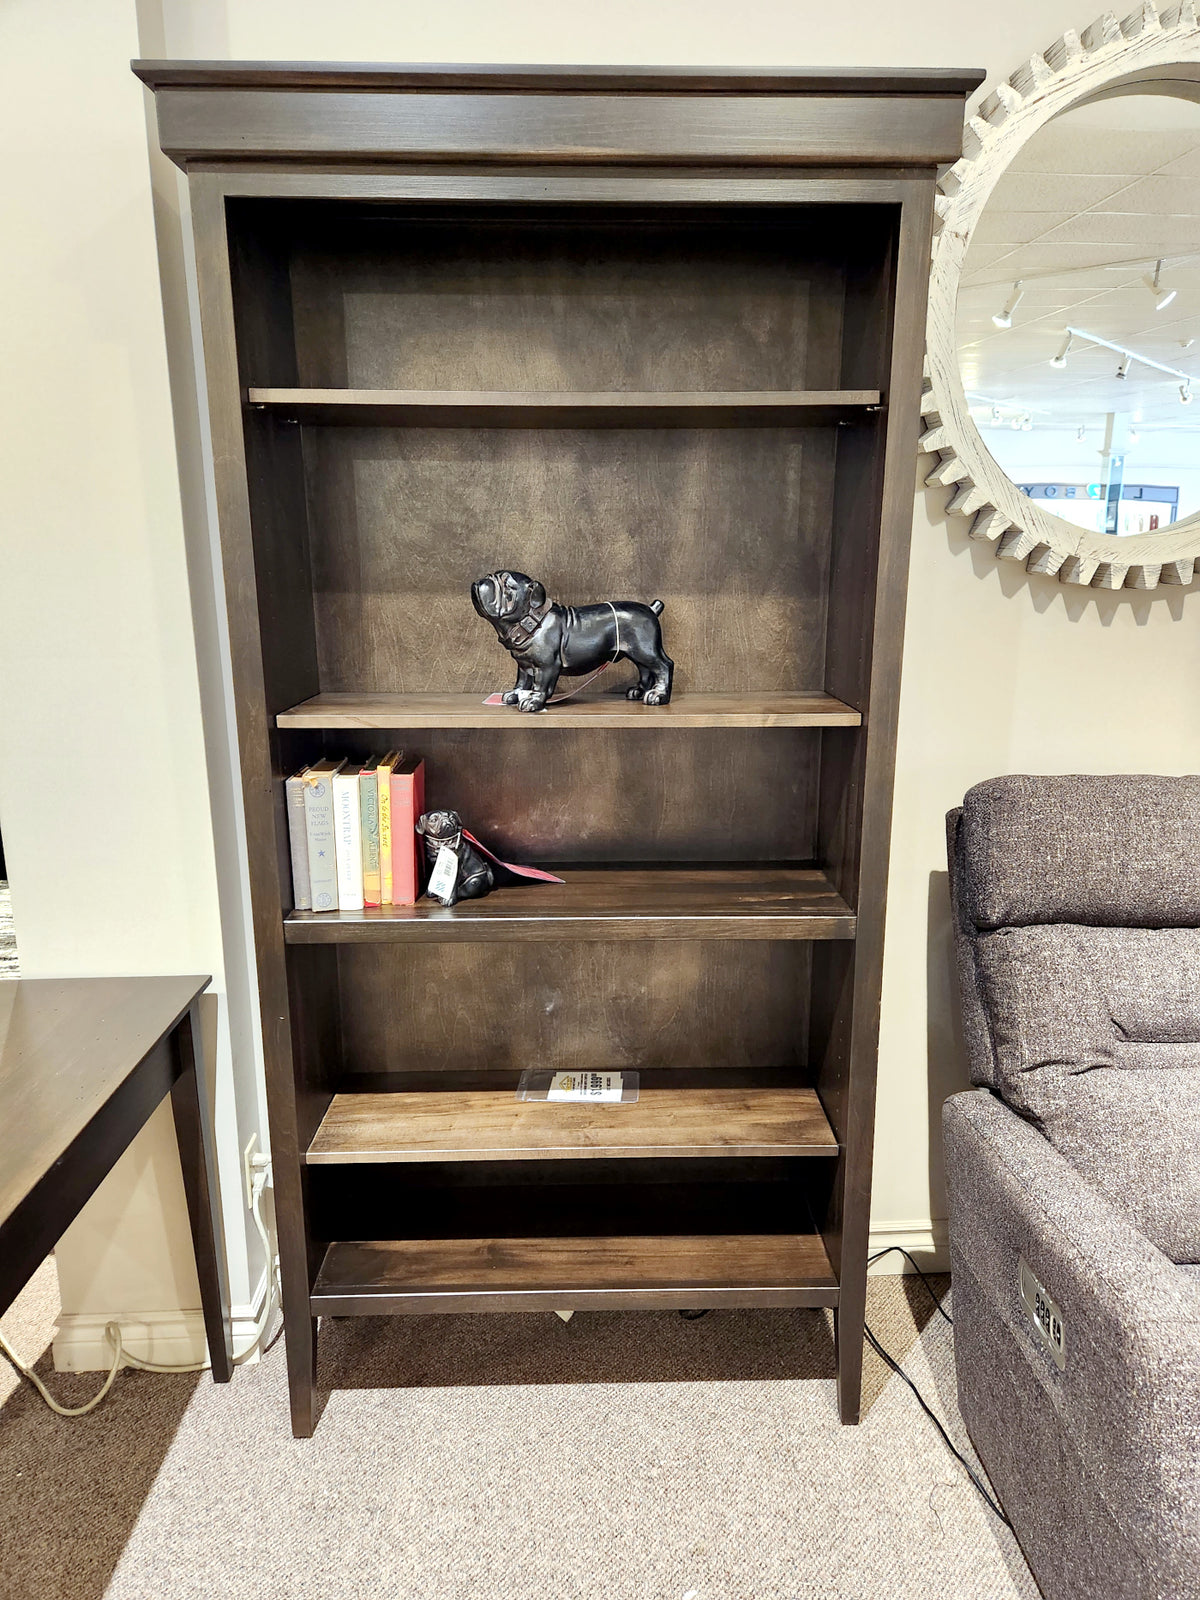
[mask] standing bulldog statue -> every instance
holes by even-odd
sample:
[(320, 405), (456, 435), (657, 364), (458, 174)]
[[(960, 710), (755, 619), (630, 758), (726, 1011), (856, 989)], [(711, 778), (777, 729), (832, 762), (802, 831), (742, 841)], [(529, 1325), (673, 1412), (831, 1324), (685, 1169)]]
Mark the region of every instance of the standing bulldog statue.
[(596, 673), (618, 659), (629, 659), (638, 668), (638, 683), (627, 691), (627, 698), (652, 706), (665, 705), (670, 699), (674, 664), (664, 653), (659, 616), (664, 606), (659, 599), (647, 604), (623, 601), (572, 607), (550, 601), (542, 584), (521, 573), (501, 569), (472, 583), (472, 602), (477, 612), (491, 623), (517, 664), (517, 686), (501, 695), (502, 702), (525, 712), (542, 711), (553, 696), (560, 676), (579, 677)]

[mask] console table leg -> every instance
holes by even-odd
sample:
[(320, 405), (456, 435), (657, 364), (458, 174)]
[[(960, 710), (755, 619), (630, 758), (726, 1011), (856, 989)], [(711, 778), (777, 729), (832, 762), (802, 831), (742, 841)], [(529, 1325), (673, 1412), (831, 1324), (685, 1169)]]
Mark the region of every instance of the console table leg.
[(197, 1008), (194, 1004), (175, 1029), (173, 1040), (181, 1069), (172, 1089), (172, 1105), (196, 1261), (212, 1375), (215, 1382), (231, 1381), (233, 1361), (229, 1287), (215, 1166), (211, 1121), (202, 1082), (203, 1060)]

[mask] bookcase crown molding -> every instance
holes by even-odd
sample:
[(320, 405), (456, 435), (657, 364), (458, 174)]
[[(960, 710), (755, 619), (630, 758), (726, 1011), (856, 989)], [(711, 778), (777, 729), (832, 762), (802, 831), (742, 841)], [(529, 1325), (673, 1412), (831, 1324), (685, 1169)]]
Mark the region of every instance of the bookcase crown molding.
[(956, 159), (961, 147), (962, 98), (983, 80), (982, 71), (667, 68), (238, 63), (134, 61), (132, 70), (156, 95), (160, 148), (185, 170), (193, 163), (263, 161), (493, 161), (606, 164), (646, 161), (706, 165), (833, 165), (930, 166)]

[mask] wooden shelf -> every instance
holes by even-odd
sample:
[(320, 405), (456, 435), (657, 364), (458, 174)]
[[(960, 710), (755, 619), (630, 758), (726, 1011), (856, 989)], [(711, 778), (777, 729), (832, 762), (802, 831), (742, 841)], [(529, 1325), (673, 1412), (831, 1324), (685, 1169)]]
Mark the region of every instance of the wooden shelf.
[(535, 715), (522, 714), (512, 707), (483, 704), (484, 693), (377, 694), (323, 693), (279, 713), (275, 721), (280, 729), (508, 729), (603, 728), (663, 730), (673, 728), (793, 728), (861, 725), (861, 713), (825, 692), (813, 690), (746, 694), (734, 692), (701, 692), (677, 694), (667, 706), (651, 708), (610, 693), (589, 693)]
[(838, 1285), (818, 1235), (776, 1235), (490, 1239), (335, 1242), (328, 1247), (310, 1299), (312, 1315), (375, 1315), (402, 1312), (510, 1311), (838, 1305)]
[(839, 1147), (813, 1089), (797, 1088), (747, 1089), (643, 1089), (637, 1103), (598, 1105), (517, 1101), (513, 1089), (384, 1093), (336, 1094), (307, 1152), (307, 1164), (407, 1163), (639, 1157), (786, 1156), (836, 1156)]
[(820, 871), (808, 868), (638, 866), (640, 867), (563, 867), (564, 884), (531, 883), (497, 888), (489, 896), (447, 908), (426, 899), (414, 906), (393, 906), (341, 912), (291, 912), (284, 920), (285, 937), (289, 944), (408, 941), (448, 942), (661, 939), (786, 940), (853, 939), (856, 916)]
[(252, 387), (246, 392), (249, 407), (274, 412), (288, 420), (350, 426), (489, 427), (625, 427), (649, 425), (663, 427), (805, 426), (828, 425), (859, 417), (882, 402), (879, 390), (748, 391), (740, 392), (520, 392), (271, 388)]

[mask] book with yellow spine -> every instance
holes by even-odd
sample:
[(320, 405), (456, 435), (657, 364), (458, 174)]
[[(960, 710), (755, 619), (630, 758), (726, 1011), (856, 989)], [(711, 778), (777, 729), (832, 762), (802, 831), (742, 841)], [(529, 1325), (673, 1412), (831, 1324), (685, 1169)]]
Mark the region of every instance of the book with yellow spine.
[(376, 769), (378, 788), (379, 843), (381, 883), (380, 901), (385, 905), (393, 904), (393, 866), (391, 814), (391, 774), (402, 759), (402, 751), (392, 750), (382, 757)]

